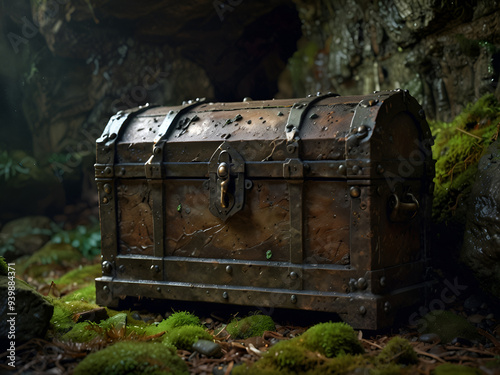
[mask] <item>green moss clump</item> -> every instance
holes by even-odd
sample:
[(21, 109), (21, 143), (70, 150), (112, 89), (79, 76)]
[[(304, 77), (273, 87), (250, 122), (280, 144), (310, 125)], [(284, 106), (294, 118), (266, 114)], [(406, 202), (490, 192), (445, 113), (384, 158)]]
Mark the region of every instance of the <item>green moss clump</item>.
[(0, 276), (7, 276), (8, 274), (8, 265), (6, 262), (4, 257), (0, 256)]
[(440, 310), (434, 310), (423, 317), (418, 323), (418, 329), (420, 333), (434, 333), (438, 335), (444, 343), (450, 342), (454, 337), (459, 337), (471, 340), (475, 340), (481, 338), (474, 326), (464, 318), (448, 311)]
[(94, 282), (94, 279), (100, 276), (102, 272), (100, 263), (93, 265), (81, 266), (78, 268), (70, 271), (64, 275), (60, 278), (54, 281), (54, 282), (60, 289), (69, 286), (75, 287), (76, 286), (84, 286)]
[[(288, 374), (292, 373), (323, 374), (329, 373), (346, 374), (358, 368), (371, 368), (375, 367), (369, 360), (361, 355), (364, 351), (358, 340), (352, 327), (344, 323), (329, 323), (317, 324), (309, 329), (301, 336), (285, 341), (281, 341), (269, 349), (260, 360), (249, 367), (244, 365), (237, 367), (233, 370), (233, 375), (244, 374), (250, 375), (257, 374)], [(385, 369), (389, 369), (390, 365), (384, 365)], [(394, 363), (389, 364), (394, 368)]]
[(469, 105), (465, 110), (450, 123), (431, 122), (430, 125), (433, 133), (436, 138), (433, 148), (433, 157), (436, 161), (436, 170), (433, 206), (433, 216), (437, 223), (450, 221), (460, 201), (464, 201), (469, 194), (476, 174), (478, 161), (491, 143), (498, 134), (498, 125), (500, 121), (500, 105), (493, 94), (487, 94), (474, 103)]
[[(175, 329), (180, 327), (189, 326), (193, 326), (200, 327), (201, 323), (200, 319), (196, 316), (188, 312), (174, 312), (171, 316), (157, 324), (152, 324), (144, 328), (141, 332), (147, 335), (153, 335), (158, 334), (162, 332), (171, 332)], [(164, 341), (168, 338), (166, 334), (163, 339)], [(142, 329), (138, 329), (137, 332), (138, 332)]]
[(80, 301), (92, 304), (96, 304), (96, 291), (95, 284), (92, 284), (74, 291), (62, 297), (61, 296), (61, 301), (67, 302), (70, 301)]
[(80, 343), (87, 342), (99, 336), (98, 331), (94, 330), (88, 328), (93, 324), (89, 322), (81, 322), (75, 324), (71, 330), (61, 336), (61, 341), (68, 341)]
[(482, 373), (481, 371), (475, 368), (468, 367), (460, 365), (445, 363), (435, 368), (432, 372), (433, 375), (481, 375)]
[(333, 357), (342, 354), (358, 354), (365, 353), (357, 338), (353, 328), (347, 324), (342, 322), (337, 322), (335, 323), (329, 322), (327, 323), (321, 323), (314, 326), (307, 330), (299, 339), (308, 350), (319, 352), (327, 357)]
[(233, 338), (238, 339), (245, 339), (251, 337), (261, 336), (266, 331), (275, 331), (276, 329), (275, 325), (271, 317), (264, 315), (252, 315), (247, 317), (240, 320), (233, 320), (231, 323), (227, 325), (226, 330)]
[(282, 341), (276, 344), (267, 352), (261, 365), (261, 368), (270, 367), (276, 368), (284, 371), (297, 373), (306, 371), (318, 364), (318, 359), (314, 357), (310, 351), (304, 349), (302, 346), (298, 345), (296, 341), (291, 340), (289, 341)]
[(213, 341), (213, 337), (203, 328), (199, 326), (185, 325), (187, 326), (183, 326), (175, 328), (170, 332), (168, 334), (167, 338), (167, 342), (170, 343), (179, 349), (192, 351), (192, 345), (200, 339)]
[(416, 353), (411, 345), (408, 340), (398, 336), (396, 336), (389, 341), (380, 354), (376, 357), (376, 361), (381, 364), (387, 364), (393, 362), (397, 364), (409, 365), (418, 363), (418, 358)]
[(164, 327), (166, 331), (168, 331), (178, 327), (187, 326), (200, 326), (201, 322), (199, 318), (193, 314), (183, 311), (179, 311), (181, 312), (176, 312), (169, 316), (165, 321)]
[(188, 370), (187, 366), (181, 358), (176, 355), (175, 351), (159, 343), (126, 341), (122, 341), (110, 346), (100, 351), (90, 354), (79, 363), (74, 371), (74, 375), (91, 375), (95, 374), (118, 375), (128, 374), (133, 375), (151, 374), (160, 375), (188, 375)]

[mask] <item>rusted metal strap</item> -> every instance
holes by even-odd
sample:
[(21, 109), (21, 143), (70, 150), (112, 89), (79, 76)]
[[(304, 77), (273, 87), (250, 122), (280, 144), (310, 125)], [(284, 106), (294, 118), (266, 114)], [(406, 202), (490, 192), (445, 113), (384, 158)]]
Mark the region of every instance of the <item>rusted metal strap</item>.
[(296, 264), (303, 264), (303, 248), (304, 244), (303, 237), (303, 182), (290, 182), (288, 183), (289, 195), (289, 205), (290, 227), (290, 262)]
[(147, 179), (160, 179), (164, 178), (164, 172), (162, 167), (163, 155), (163, 149), (166, 142), (173, 127), (172, 125), (177, 122), (184, 114), (190, 111), (195, 107), (205, 102), (205, 98), (200, 99), (198, 97), (195, 101), (191, 101), (186, 105), (176, 110), (170, 110), (166, 115), (159, 129), (158, 134), (155, 139), (151, 157), (148, 160), (145, 165), (145, 174)]
[(306, 113), (314, 103), (329, 97), (334, 97), (340, 95), (333, 93), (329, 93), (322, 95), (319, 93), (316, 97), (311, 96), (293, 104), (291, 109), (289, 115), (285, 128), (287, 143), (293, 142), (299, 139), (297, 133), (299, 133), (302, 124)]
[(164, 180), (150, 179), (148, 182), (152, 196), (152, 206), (153, 228), (153, 254), (156, 259), (152, 259), (150, 267), (151, 269), (151, 280), (163, 280), (164, 275), (163, 274), (163, 257), (166, 255), (165, 252), (164, 240), (166, 227), (165, 226), (165, 212), (164, 208), (165, 204), (164, 189)]
[(102, 235), (101, 241), (102, 253), (102, 270), (104, 276), (116, 277), (116, 271), (115, 262), (118, 252), (118, 240), (117, 205), (117, 198), (115, 180), (110, 178), (102, 178), (96, 179), (99, 199), (100, 223), (100, 227)]
[(119, 112), (115, 115), (111, 117), (102, 134), (96, 141), (98, 149), (96, 160), (96, 177), (113, 177), (113, 166), (115, 163), (115, 145), (120, 136), (120, 133), (122, 133), (126, 123), (139, 114), (157, 106), (147, 104), (146, 105)]

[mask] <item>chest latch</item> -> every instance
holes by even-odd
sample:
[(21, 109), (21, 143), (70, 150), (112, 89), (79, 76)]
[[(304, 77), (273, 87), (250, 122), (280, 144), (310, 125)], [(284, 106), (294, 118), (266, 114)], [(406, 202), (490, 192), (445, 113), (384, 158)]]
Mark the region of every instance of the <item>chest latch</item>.
[(245, 184), (245, 162), (241, 155), (227, 143), (223, 142), (218, 148), (211, 158), (209, 164), (209, 185), (210, 197), (209, 208), (211, 213), (224, 221), (242, 209), (244, 205), (245, 195), (245, 187), (250, 184)]

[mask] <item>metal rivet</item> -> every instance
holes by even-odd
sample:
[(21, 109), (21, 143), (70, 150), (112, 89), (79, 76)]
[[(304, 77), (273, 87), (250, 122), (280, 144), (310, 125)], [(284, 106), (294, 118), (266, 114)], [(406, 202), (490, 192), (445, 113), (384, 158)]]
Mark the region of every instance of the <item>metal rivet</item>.
[(228, 293), (227, 292), (223, 292), (222, 296), (224, 299), (228, 299)]
[(290, 278), (293, 280), (297, 279), (298, 275), (296, 272), (292, 271), (291, 273), (290, 271)]
[(121, 176), (125, 175), (126, 171), (126, 170), (123, 166), (118, 173), (119, 176)]
[(125, 267), (124, 265), (120, 265), (118, 268), (119, 272), (123, 273), (124, 271), (125, 273)]
[(292, 295), (290, 298), (291, 303), (295, 304), (297, 302), (297, 298), (296, 295)]
[(151, 265), (150, 269), (155, 272), (159, 272), (160, 271), (160, 267), (157, 265)]
[(310, 119), (314, 119), (318, 118), (318, 115), (315, 113), (311, 114), (309, 117)]
[(107, 175), (110, 175), (112, 173), (112, 169), (111, 167), (107, 167), (104, 169), (104, 173)]
[(352, 172), (355, 174), (356, 174), (360, 171), (360, 167), (358, 165), (354, 165), (352, 168)]
[(383, 276), (379, 279), (381, 280), (379, 281), (381, 286), (384, 287), (386, 286), (386, 278), (387, 277)]
[(243, 97), (243, 102), (247, 102), (252, 101), (254, 100), (250, 97), (245, 97), (244, 99)]
[(109, 184), (105, 184), (104, 187), (104, 191), (106, 194), (110, 194), (112, 190), (111, 185)]
[(103, 287), (103, 291), (107, 293), (111, 292), (110, 291), (109, 287), (106, 285), (104, 286)]
[(159, 287), (156, 288), (157, 292), (161, 292), (161, 288)]
[(421, 119), (425, 119), (426, 117), (425, 111), (422, 109), (420, 109), (418, 113)]
[(117, 136), (117, 134), (115, 133), (113, 133), (109, 135), (109, 139), (112, 140), (116, 138)]
[(360, 306), (359, 311), (359, 312), (361, 315), (365, 315), (367, 311), (366, 307), (364, 306)]
[(358, 289), (363, 290), (367, 288), (367, 282), (365, 278), (362, 277), (357, 280), (357, 285)]
[(228, 265), (225, 269), (226, 273), (231, 274), (233, 270), (232, 266)]
[(343, 164), (341, 164), (338, 168), (338, 173), (341, 175), (346, 175), (347, 169), (345, 165)]
[(107, 204), (109, 201), (110, 200), (106, 197), (103, 197), (102, 202), (102, 203)]
[(288, 145), (287, 148), (287, 152), (290, 153), (294, 153), (296, 148), (295, 145)]
[(102, 269), (105, 274), (110, 274), (112, 270), (112, 264), (108, 261), (104, 261), (102, 264)]
[(385, 170), (383, 166), (382, 165), (378, 165), (377, 168), (377, 173), (382, 174), (386, 171)]
[(353, 198), (358, 198), (360, 196), (361, 192), (360, 188), (355, 186), (354, 186), (350, 188), (350, 196)]
[(283, 116), (283, 114), (280, 110), (277, 114), (279, 116)]
[(385, 302), (384, 305), (384, 312), (388, 313), (389, 312), (391, 311), (392, 307), (390, 303), (389, 302)]
[(161, 153), (162, 149), (161, 151), (161, 147), (156, 147), (153, 149), (153, 153), (157, 155)]

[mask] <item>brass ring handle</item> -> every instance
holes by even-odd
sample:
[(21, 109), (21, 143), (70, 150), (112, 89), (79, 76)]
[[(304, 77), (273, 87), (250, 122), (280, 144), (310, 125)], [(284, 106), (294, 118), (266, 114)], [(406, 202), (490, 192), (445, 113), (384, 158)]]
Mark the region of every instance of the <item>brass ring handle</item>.
[(400, 198), (396, 194), (392, 194), (389, 198), (389, 217), (392, 222), (403, 222), (408, 221), (412, 219), (417, 215), (419, 208), (419, 203), (416, 197), (410, 193), (405, 194), (405, 200), (409, 200), (411, 202), (402, 202)]

